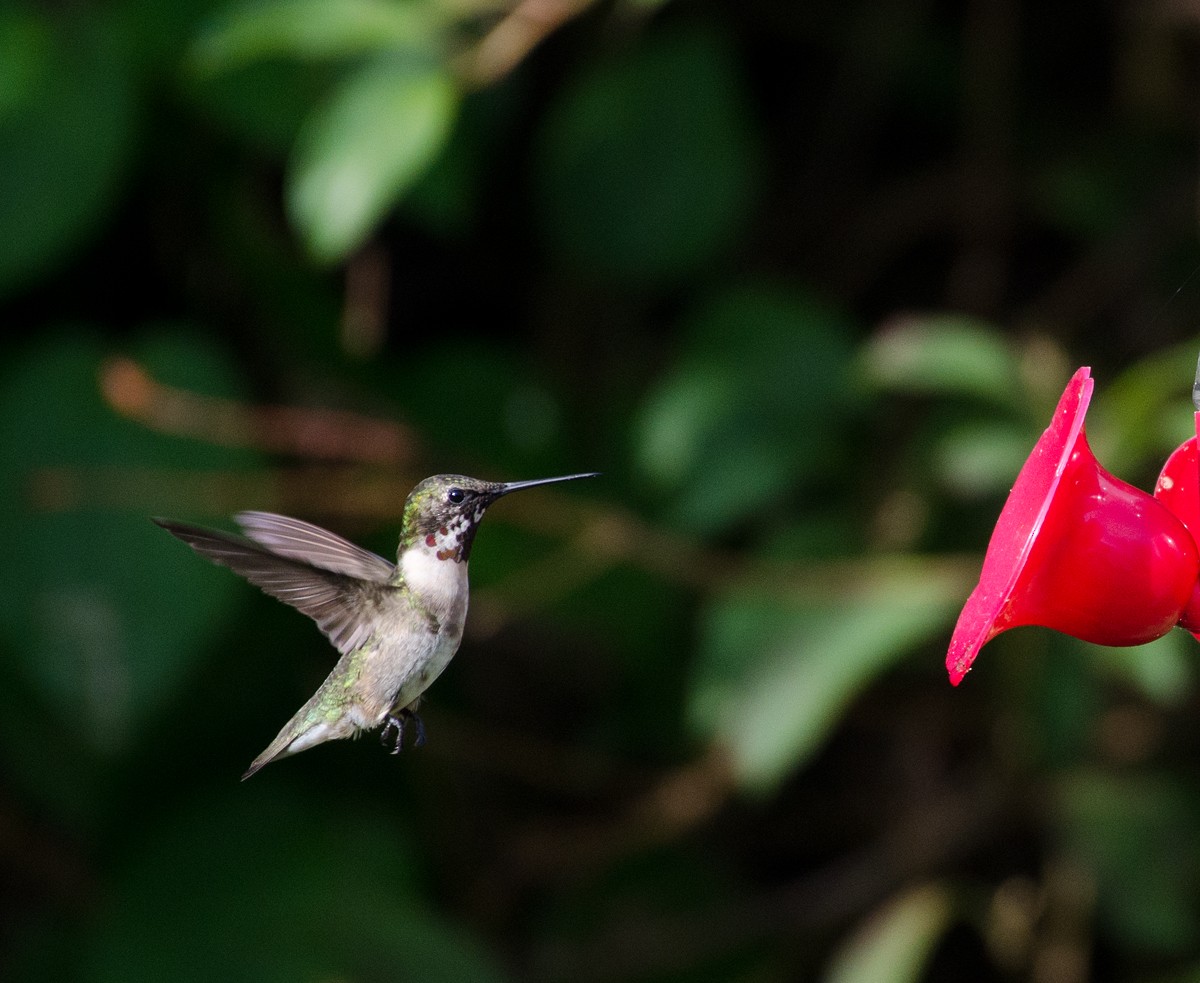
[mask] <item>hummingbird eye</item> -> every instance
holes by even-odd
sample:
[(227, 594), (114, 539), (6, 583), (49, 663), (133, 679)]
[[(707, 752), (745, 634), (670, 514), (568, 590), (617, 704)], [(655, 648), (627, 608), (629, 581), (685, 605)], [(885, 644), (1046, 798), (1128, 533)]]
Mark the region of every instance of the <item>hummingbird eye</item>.
[(453, 487), (447, 491), (447, 500), (451, 503), (456, 505), (461, 503), (466, 499), (466, 494), (461, 488)]

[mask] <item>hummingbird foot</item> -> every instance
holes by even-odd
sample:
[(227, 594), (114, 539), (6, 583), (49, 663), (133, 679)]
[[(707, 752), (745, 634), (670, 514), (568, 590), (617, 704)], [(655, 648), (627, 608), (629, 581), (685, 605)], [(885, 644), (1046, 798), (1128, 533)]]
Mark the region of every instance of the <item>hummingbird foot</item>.
[(404, 721), (402, 717), (390, 714), (385, 719), (385, 723), (380, 736), (380, 743), (385, 747), (392, 746), (391, 754), (399, 753), (403, 745)]
[(412, 745), (414, 749), (423, 747), (426, 741), (425, 727), (420, 716), (410, 709), (404, 709), (395, 714), (388, 714), (381, 735), (381, 742), (385, 747), (391, 746), (391, 754), (399, 754), (403, 749), (404, 735), (406, 726), (409, 720), (414, 722), (416, 729), (416, 734)]

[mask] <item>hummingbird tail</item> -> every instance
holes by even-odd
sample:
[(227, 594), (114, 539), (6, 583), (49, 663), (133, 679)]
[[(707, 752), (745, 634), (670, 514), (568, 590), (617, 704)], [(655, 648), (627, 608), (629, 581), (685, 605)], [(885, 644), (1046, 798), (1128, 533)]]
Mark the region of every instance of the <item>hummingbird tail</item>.
[(292, 735), (285, 730), (258, 756), (254, 760), (246, 771), (241, 777), (241, 781), (245, 781), (267, 764), (279, 759), (290, 755), (293, 751), (289, 750), (289, 746), (292, 742)]
[(241, 777), (240, 781), (245, 781), (253, 775), (274, 758), (268, 757), (264, 754), (255, 759)]
[(324, 721), (312, 722), (312, 716), (306, 705), (296, 716), (251, 764), (240, 780), (245, 781), (267, 764), (305, 750), (323, 742), (351, 736), (357, 728), (343, 718), (332, 724)]

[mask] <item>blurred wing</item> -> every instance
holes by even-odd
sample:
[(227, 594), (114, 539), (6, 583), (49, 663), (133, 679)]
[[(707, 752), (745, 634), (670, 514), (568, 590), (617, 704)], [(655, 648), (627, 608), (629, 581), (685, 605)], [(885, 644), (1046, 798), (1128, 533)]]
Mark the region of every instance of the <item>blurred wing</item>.
[(239, 513), (234, 517), (246, 536), (275, 554), (338, 573), (368, 581), (387, 582), (394, 576), (395, 568), (389, 561), (315, 525), (296, 519), (268, 512), (249, 511)]
[(322, 631), (343, 655), (365, 644), (374, 632), (378, 603), (384, 592), (391, 589), (385, 585), (309, 565), (271, 552), (266, 547), (231, 534), (155, 517), (154, 522), (214, 562), (232, 569), (268, 594), (294, 607), (314, 619)]

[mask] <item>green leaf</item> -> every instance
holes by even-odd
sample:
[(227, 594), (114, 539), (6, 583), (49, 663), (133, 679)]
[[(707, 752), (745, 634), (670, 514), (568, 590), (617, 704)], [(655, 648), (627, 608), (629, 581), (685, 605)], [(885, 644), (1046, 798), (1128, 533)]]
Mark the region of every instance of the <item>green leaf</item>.
[(915, 561), (880, 561), (837, 588), (792, 598), (776, 593), (748, 589), (732, 593), (718, 600), (702, 617), (697, 664), (688, 699), (688, 714), (694, 732), (725, 747), (731, 754), (742, 785), (766, 792), (816, 752), (852, 700), (872, 680), (945, 625), (961, 602), (962, 586), (957, 577), (930, 569)]
[(939, 886), (928, 885), (908, 892), (894, 899), (874, 914), (837, 950), (825, 976), (826, 983), (914, 983), (921, 979), (923, 970), (935, 945), (948, 926), (953, 911), (947, 892)]
[(500, 83), (466, 93), (451, 132), (437, 161), (415, 182), (404, 202), (404, 219), (415, 221), (440, 238), (464, 238), (471, 235), (475, 222), (486, 210), (490, 200), (488, 195), (497, 160), (507, 152), (530, 112), (529, 80), (519, 72)]
[(199, 74), (226, 72), (263, 59), (288, 58), (303, 60), (326, 60), (399, 49), (432, 50), (440, 40), (432, 6), (391, 0), (273, 0), (261, 3), (248, 3), (232, 8), (205, 30), (190, 52), (190, 65)]
[(561, 92), (543, 123), (536, 174), (543, 229), (552, 251), (582, 271), (655, 284), (696, 271), (733, 246), (757, 195), (759, 167), (758, 141), (738, 60), (722, 32), (694, 29), (690, 31), (648, 36), (632, 51), (592, 67)]
[(255, 63), (216, 75), (190, 76), (183, 80), (188, 95), (206, 116), (213, 118), (219, 125), (252, 147), (260, 149), (274, 158), (283, 159), (290, 152), (312, 107), (329, 92), (331, 72), (316, 70), (297, 62), (268, 61)]
[(455, 85), (444, 68), (411, 58), (389, 57), (376, 60), (353, 73), (305, 123), (292, 159), (287, 181), (287, 202), (290, 214), (315, 258), (322, 261), (337, 261), (358, 246), (439, 153), (450, 131), (458, 101)]
[(1029, 454), (1030, 447), (1035, 438), (1027, 429), (1009, 421), (992, 419), (984, 421), (968, 418), (952, 424), (930, 440), (932, 455), (929, 469), (943, 487), (958, 495), (966, 497), (982, 497), (986, 495), (1006, 495)]
[(50, 67), (53, 44), (48, 25), (41, 20), (23, 11), (9, 9), (0, 11), (0, 122), (12, 112), (18, 112), (27, 101), (35, 97), (37, 87), (45, 77)]
[(1030, 217), (1070, 239), (1081, 241), (1095, 241), (1129, 229), (1139, 208), (1143, 207), (1148, 174), (1161, 166), (1157, 155), (1140, 141), (1123, 139), (1124, 132), (1119, 121), (1109, 120), (1105, 126), (1082, 128), (1070, 135), (1056, 131), (1054, 139), (1041, 141), (1042, 151), (1032, 165), (1026, 186)]
[(1169, 633), (1154, 641), (1142, 645), (1118, 648), (1080, 643), (1111, 676), (1121, 679), (1138, 690), (1148, 698), (1165, 706), (1181, 706), (1194, 689), (1195, 681), (1194, 665), (1197, 641), (1189, 633), (1181, 629)]
[(111, 205), (133, 141), (134, 106), (131, 82), (115, 24), (96, 21), (87, 30), (57, 31), (51, 23), (8, 14), (0, 23), (0, 45), (21, 46), (24, 57), (0, 70), (11, 77), (13, 87), (0, 96), (0, 288), (0, 296), (13, 292), (41, 275), (90, 238)]
[(860, 369), (868, 386), (878, 390), (891, 390), (938, 396), (969, 396), (1020, 409), (1023, 397), (1017, 357), (996, 329), (969, 318), (951, 314), (899, 320), (875, 336), (863, 349), (860, 358)]
[(1191, 950), (1200, 927), (1200, 899), (1195, 888), (1200, 871), (1200, 804), (1194, 791), (1181, 786), (1169, 777), (1115, 776), (1094, 772), (1080, 772), (1063, 782), (1057, 801), (1060, 836), (1069, 855), (1086, 864), (1098, 884), (1100, 916), (1121, 946), (1160, 956), (1179, 956)]
[(688, 345), (673, 369), (648, 396), (636, 429), (636, 460), (641, 471), (668, 500), (670, 519), (691, 530), (708, 533), (756, 513), (807, 476), (819, 474), (838, 451), (838, 427), (851, 403), (847, 373), (851, 356), (845, 323), (827, 308), (793, 292), (749, 284), (714, 295), (693, 314), (687, 327)]
[[(203, 653), (204, 641), (236, 595), (238, 585), (182, 550), (147, 519), (156, 508), (154, 488), (145, 484), (144, 471), (237, 466), (254, 462), (254, 455), (201, 446), (181, 439), (164, 437), (116, 416), (100, 399), (98, 376), (105, 351), (86, 334), (60, 334), (45, 340), (5, 366), (0, 378), (0, 413), (6, 422), (5, 466), (0, 471), (0, 494), (10, 506), (0, 511), (0, 577), (6, 585), (6, 603), (0, 607), (0, 654), (13, 684), (0, 689), (0, 701), (17, 701), (0, 712), (7, 730), (0, 744), (24, 777), (31, 766), (45, 768), (44, 786), (92, 779), (90, 761), (119, 758), (182, 691)], [(144, 343), (140, 356), (153, 372), (187, 378), (203, 390), (225, 394), (238, 386), (223, 355), (173, 333)], [(51, 746), (69, 752), (72, 759), (45, 766), (51, 747), (34, 754), (30, 745), (45, 742), (44, 730), (10, 727), (28, 705), (37, 706), (39, 727), (71, 736)]]
[[(520, 360), (511, 347), (469, 337), (456, 338), (454, 360), (456, 385), (464, 392), (472, 393), (471, 399), (445, 400), (445, 380), (440, 373), (411, 373), (401, 392), (407, 418), (434, 442), (485, 457), (495, 457), (499, 448), (512, 452), (545, 450), (562, 437), (560, 418), (564, 410), (563, 403), (544, 387), (534, 366)], [(416, 344), (402, 352), (402, 361), (379, 363), (373, 376), (381, 387), (389, 385), (396, 372), (428, 359), (432, 363), (446, 356), (445, 340), (436, 338), (426, 345)]]
[(1113, 473), (1120, 474), (1150, 465), (1158, 465), (1177, 445), (1195, 434), (1191, 391), (1196, 372), (1196, 347), (1193, 340), (1142, 358), (1113, 379), (1099, 380), (1088, 418), (1088, 435), (1096, 454)]
[(417, 855), (393, 818), (362, 803), (338, 803), (336, 808), (312, 794), (297, 799), (243, 790), (245, 786), (159, 824), (150, 836), (137, 838), (137, 850), (117, 872), (105, 905), (83, 943), (81, 979), (96, 981), (210, 981), (216, 979), (262, 983), (327, 980), (378, 981), (412, 978), (437, 983), (467, 980), (496, 983), (503, 977), (473, 938), (441, 917), (418, 892)]

